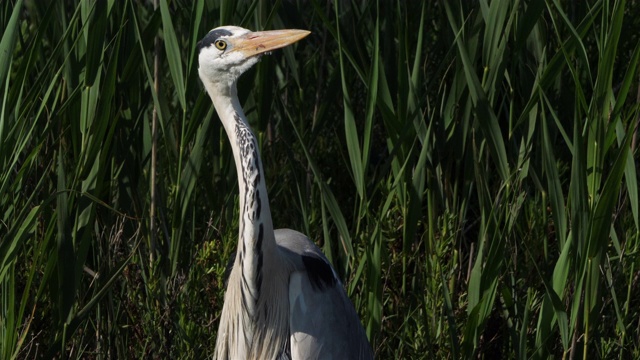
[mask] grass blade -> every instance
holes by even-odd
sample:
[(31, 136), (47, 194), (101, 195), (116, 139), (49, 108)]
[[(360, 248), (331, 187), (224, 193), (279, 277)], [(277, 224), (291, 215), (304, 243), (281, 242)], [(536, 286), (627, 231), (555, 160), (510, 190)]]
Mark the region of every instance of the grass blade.
[(160, 0), (160, 10), (162, 18), (164, 41), (167, 59), (173, 83), (174, 88), (183, 111), (186, 111), (185, 83), (182, 71), (181, 49), (180, 49), (168, 6), (167, 0)]

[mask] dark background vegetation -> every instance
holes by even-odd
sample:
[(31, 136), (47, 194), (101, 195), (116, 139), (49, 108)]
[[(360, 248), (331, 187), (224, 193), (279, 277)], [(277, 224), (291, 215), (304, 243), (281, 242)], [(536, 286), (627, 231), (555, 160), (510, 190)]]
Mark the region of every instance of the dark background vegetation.
[(6, 0), (0, 1), (0, 271), (0, 358), (159, 358), (205, 358), (213, 352), (224, 287), (224, 271), (237, 243), (237, 183), (229, 143), (197, 76), (195, 45), (212, 27), (233, 24), (256, 30), (295, 28), (312, 30), (311, 37), (265, 58), (239, 81), (240, 98), (261, 145), (275, 226), (301, 230), (322, 247), (342, 278), (379, 359), (534, 359), (640, 359), (640, 280), (637, 125), (640, 94), (638, 79), (640, 8), (638, 1), (486, 0), (473, 1), (177, 0), (142, 1)]

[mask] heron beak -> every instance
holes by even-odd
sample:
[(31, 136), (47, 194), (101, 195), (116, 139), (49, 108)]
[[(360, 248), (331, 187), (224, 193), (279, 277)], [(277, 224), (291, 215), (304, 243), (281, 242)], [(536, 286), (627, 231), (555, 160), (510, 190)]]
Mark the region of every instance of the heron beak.
[(271, 51), (282, 48), (296, 42), (309, 35), (311, 31), (292, 29), (288, 30), (279, 30), (255, 32), (251, 32), (234, 41), (234, 46), (232, 51), (237, 51), (242, 53), (247, 58), (259, 55)]

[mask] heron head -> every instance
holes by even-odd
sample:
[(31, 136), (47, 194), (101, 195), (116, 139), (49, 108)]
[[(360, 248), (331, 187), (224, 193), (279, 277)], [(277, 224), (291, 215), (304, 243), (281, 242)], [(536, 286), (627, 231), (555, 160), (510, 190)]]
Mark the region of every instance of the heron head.
[(198, 56), (198, 69), (200, 78), (205, 82), (230, 84), (236, 81), (240, 75), (256, 64), (261, 56), (266, 53), (289, 45), (307, 36), (311, 32), (304, 30), (281, 30), (254, 32), (237, 26), (224, 26), (213, 29), (197, 44)]

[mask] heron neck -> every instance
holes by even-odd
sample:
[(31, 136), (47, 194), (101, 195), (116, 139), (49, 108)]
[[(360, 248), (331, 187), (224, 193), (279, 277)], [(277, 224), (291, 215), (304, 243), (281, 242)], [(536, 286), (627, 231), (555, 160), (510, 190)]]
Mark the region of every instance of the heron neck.
[(275, 251), (275, 241), (263, 167), (258, 149), (257, 139), (249, 126), (237, 96), (235, 83), (230, 86), (217, 86), (213, 84), (208, 84), (207, 89), (230, 141), (233, 152), (237, 173), (240, 198), (240, 213), (238, 253), (236, 259), (236, 266), (240, 265), (243, 270), (243, 274), (248, 284), (248, 289), (254, 299), (257, 300), (262, 280), (263, 255), (267, 253), (266, 257), (270, 258)]

